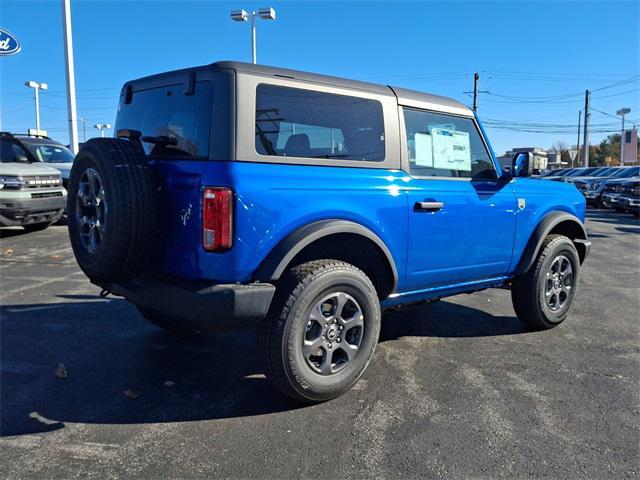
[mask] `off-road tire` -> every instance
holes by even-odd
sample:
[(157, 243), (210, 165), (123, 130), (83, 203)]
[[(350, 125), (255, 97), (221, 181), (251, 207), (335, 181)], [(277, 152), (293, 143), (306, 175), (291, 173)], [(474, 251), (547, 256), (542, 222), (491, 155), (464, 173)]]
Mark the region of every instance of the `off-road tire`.
[[(573, 243), (569, 238), (562, 235), (554, 234), (545, 237), (536, 261), (527, 272), (514, 278), (511, 288), (511, 294), (513, 306), (518, 318), (533, 329), (539, 330), (553, 328), (565, 320), (570, 310), (575, 297), (578, 283), (580, 264), (579, 255)], [(556, 311), (551, 309), (545, 299), (545, 293), (546, 275), (549, 270), (554, 259), (561, 255), (567, 258), (571, 265), (573, 278), (571, 290), (563, 307)]]
[[(145, 270), (158, 251), (161, 239), (158, 191), (150, 168), (143, 153), (126, 139), (96, 138), (86, 142), (76, 157), (70, 176), (67, 206), (69, 236), (78, 264), (86, 275), (94, 282), (114, 282), (134, 278)], [(80, 225), (78, 217), (84, 215), (77, 201), (80, 178), (90, 169), (97, 171), (101, 181), (107, 206), (104, 237), (96, 251), (92, 253), (80, 240)]]
[(144, 307), (136, 305), (136, 307), (143, 318), (154, 326), (163, 330), (173, 335), (187, 337), (194, 337), (200, 335), (202, 332), (186, 327), (180, 326), (179, 320), (172, 317)]
[[(376, 290), (369, 278), (360, 270), (352, 265), (338, 260), (324, 259), (309, 262), (295, 267), (288, 271), (276, 286), (276, 293), (267, 318), (261, 322), (258, 328), (258, 346), (266, 375), (277, 389), (297, 401), (304, 403), (318, 403), (340, 396), (352, 387), (362, 375), (371, 360), (380, 333), (381, 312)], [(363, 313), (364, 325), (360, 349), (353, 359), (340, 371), (324, 377), (313, 371), (300, 352), (303, 337), (310, 311), (319, 300), (333, 292), (345, 292), (357, 301)]]
[(34, 224), (23, 225), (24, 230), (27, 232), (33, 232), (42, 231), (48, 228), (54, 222), (44, 222), (40, 223), (36, 223)]

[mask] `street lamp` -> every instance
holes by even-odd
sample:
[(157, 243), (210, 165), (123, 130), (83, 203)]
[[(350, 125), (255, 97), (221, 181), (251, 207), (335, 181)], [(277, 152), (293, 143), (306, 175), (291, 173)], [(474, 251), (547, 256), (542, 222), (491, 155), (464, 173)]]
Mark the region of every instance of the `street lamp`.
[(110, 129), (112, 125), (108, 124), (97, 124), (93, 126), (95, 128), (99, 130), (100, 130), (101, 136), (103, 139), (104, 137), (104, 130), (106, 129)]
[(251, 23), (251, 39), (252, 63), (256, 65), (256, 31), (255, 22), (256, 16), (264, 20), (276, 20), (276, 14), (275, 9), (268, 7), (258, 9), (258, 11), (253, 11), (249, 14), (245, 9), (239, 10), (230, 11), (231, 20), (239, 22), (246, 22), (250, 16)]
[(631, 108), (621, 108), (623, 109), (619, 109), (616, 113), (617, 115), (621, 116), (622, 120), (621, 138), (620, 141), (621, 145), (620, 156), (620, 165), (623, 166), (624, 164), (624, 134), (625, 136), (624, 119), (625, 115), (631, 112)]
[(24, 85), (35, 90), (35, 102), (36, 124), (36, 129), (39, 136), (40, 133), (40, 124), (39, 101), (39, 89), (44, 91), (48, 89), (48, 85), (43, 82), (39, 83), (34, 81), (27, 81)]

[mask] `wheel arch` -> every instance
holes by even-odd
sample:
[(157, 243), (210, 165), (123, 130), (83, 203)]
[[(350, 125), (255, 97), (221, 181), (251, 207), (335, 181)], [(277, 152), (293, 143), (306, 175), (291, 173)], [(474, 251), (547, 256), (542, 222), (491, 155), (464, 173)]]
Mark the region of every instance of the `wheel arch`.
[(288, 235), (273, 248), (254, 273), (253, 280), (276, 282), (289, 267), (315, 259), (328, 258), (345, 261), (363, 270), (375, 285), (379, 298), (384, 299), (395, 290), (398, 282), (398, 273), (392, 254), (382, 239), (368, 228), (352, 221), (337, 219), (328, 219), (314, 222), (299, 228)]
[(539, 253), (545, 238), (551, 234), (561, 234), (571, 239), (575, 245), (582, 263), (588, 254), (591, 245), (584, 224), (575, 216), (566, 212), (554, 211), (547, 214), (539, 223), (534, 230), (528, 242), (522, 257), (514, 273), (516, 275), (522, 274), (528, 271), (534, 263)]

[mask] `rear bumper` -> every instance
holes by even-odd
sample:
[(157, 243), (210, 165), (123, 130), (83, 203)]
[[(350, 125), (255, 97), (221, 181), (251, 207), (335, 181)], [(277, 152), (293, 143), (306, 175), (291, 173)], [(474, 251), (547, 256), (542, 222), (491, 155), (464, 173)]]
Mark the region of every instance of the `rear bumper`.
[(0, 226), (14, 226), (25, 225), (48, 222), (52, 222), (60, 218), (66, 205), (66, 196), (54, 196), (56, 197), (13, 199), (4, 199), (0, 201)]
[(239, 330), (252, 327), (265, 317), (269, 309), (275, 290), (275, 286), (267, 283), (256, 283), (247, 285), (231, 284), (213, 284), (200, 281), (188, 281), (157, 274), (145, 274), (141, 277), (125, 282), (98, 285), (115, 295), (123, 297), (135, 305), (175, 318), (176, 325), (203, 331), (218, 331)]

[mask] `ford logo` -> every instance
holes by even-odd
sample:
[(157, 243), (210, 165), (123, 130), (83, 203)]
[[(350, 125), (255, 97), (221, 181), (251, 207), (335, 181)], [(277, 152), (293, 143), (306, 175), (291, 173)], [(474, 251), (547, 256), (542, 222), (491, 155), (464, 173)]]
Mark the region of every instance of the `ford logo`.
[(0, 56), (5, 56), (12, 55), (18, 53), (21, 49), (21, 45), (18, 39), (12, 34), (6, 30), (0, 27)]

